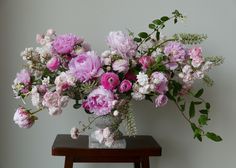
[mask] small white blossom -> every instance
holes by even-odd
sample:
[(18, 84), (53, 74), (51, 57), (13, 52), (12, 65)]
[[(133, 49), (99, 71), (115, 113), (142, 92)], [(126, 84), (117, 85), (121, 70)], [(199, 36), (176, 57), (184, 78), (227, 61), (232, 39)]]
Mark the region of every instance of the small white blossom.
[(119, 112), (118, 110), (115, 110), (113, 113), (114, 116), (118, 116)]
[(139, 74), (137, 76), (137, 80), (140, 85), (143, 86), (148, 84), (148, 75), (143, 72), (139, 72)]
[(50, 77), (48, 76), (47, 78), (43, 78), (42, 83), (44, 85), (49, 85), (50, 83)]
[(145, 95), (144, 95), (139, 92), (132, 92), (131, 94), (132, 98), (138, 101), (140, 101), (144, 99), (145, 97)]

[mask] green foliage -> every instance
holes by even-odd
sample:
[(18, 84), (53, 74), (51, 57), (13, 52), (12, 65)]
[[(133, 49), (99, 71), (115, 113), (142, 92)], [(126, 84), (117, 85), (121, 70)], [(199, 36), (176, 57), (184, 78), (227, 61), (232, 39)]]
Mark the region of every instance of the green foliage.
[(195, 115), (195, 105), (193, 101), (190, 103), (189, 110), (189, 118), (193, 118)]
[(88, 94), (97, 87), (98, 83), (97, 81), (89, 81), (91, 82), (82, 83), (80, 89), (84, 94)]
[(207, 132), (206, 136), (210, 139), (216, 142), (222, 141), (222, 138), (218, 135), (214, 133), (210, 132)]
[(201, 97), (202, 93), (203, 95), (204, 89), (202, 88), (193, 96), (197, 98)]
[(209, 56), (211, 57), (206, 57), (205, 60), (208, 61), (212, 62), (215, 66), (219, 66), (219, 65), (223, 64), (224, 60), (225, 59), (221, 56)]
[(203, 80), (206, 84), (209, 88), (210, 87), (213, 86), (214, 82), (209, 76), (205, 74)]
[(188, 44), (191, 45), (195, 44), (199, 44), (205, 40), (206, 38), (207, 40), (207, 35), (201, 34), (195, 34), (185, 33), (181, 33), (179, 34), (174, 34), (173, 37), (175, 41), (178, 41), (184, 44)]

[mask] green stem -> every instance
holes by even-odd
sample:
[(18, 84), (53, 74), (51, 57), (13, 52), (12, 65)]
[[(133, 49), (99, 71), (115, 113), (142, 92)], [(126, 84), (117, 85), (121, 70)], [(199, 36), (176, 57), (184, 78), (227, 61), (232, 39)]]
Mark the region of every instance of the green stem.
[(41, 111), (42, 110), (44, 109), (42, 108), (39, 109), (31, 113), (32, 115), (37, 113)]
[(101, 117), (104, 117), (102, 116), (98, 116), (94, 118), (90, 121), (89, 119), (89, 123), (86, 125), (82, 125), (85, 127), (82, 128), (82, 132), (85, 132), (89, 127), (90, 129), (90, 127), (93, 123), (94, 121)]

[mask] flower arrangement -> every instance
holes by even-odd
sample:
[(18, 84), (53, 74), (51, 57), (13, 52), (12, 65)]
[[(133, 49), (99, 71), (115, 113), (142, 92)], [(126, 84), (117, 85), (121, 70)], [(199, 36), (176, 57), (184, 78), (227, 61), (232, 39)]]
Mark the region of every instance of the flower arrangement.
[(44, 109), (48, 109), (50, 115), (60, 115), (70, 99), (75, 100), (74, 108), (78, 110), (81, 106), (86, 113), (90, 114), (87, 124), (80, 122), (80, 128), (75, 127), (71, 129), (71, 136), (75, 139), (83, 132), (90, 128), (94, 121), (102, 117), (108, 116), (115, 121), (111, 130), (109, 127), (95, 131), (95, 135), (100, 142), (106, 140), (106, 146), (111, 145), (115, 138), (114, 133), (119, 127), (121, 122), (125, 120), (128, 135), (135, 135), (136, 131), (133, 113), (130, 109), (130, 101), (133, 99), (139, 101), (146, 99), (150, 101), (158, 108), (164, 106), (170, 101), (175, 103), (179, 112), (186, 120), (190, 125), (194, 133), (194, 137), (201, 141), (203, 136), (205, 136), (214, 141), (222, 141), (221, 137), (213, 132), (207, 132), (202, 128), (207, 124), (209, 120), (210, 103), (201, 97), (204, 91), (203, 89), (194, 89), (193, 85), (196, 80), (201, 80), (209, 86), (213, 85), (213, 81), (206, 73), (215, 66), (219, 65), (224, 62), (222, 57), (203, 57), (202, 47), (196, 46), (208, 37), (202, 34), (190, 34), (186, 33), (174, 34), (172, 37), (168, 38), (160, 33), (162, 29), (166, 26), (166, 22), (173, 20), (174, 24), (185, 17), (179, 11), (175, 10), (170, 17), (164, 16), (159, 19), (154, 20), (149, 25), (150, 33), (144, 32), (138, 33), (137, 38), (131, 31), (127, 34), (121, 31), (110, 32), (106, 40), (109, 49), (100, 55), (91, 49), (89, 44), (80, 37), (72, 34), (56, 35), (55, 31), (51, 29), (47, 30), (45, 34), (41, 35), (37, 35), (36, 40), (41, 46), (36, 48), (27, 48), (20, 54), (26, 63), (25, 67), (17, 74), (12, 87), (16, 97), (23, 100), (27, 97), (31, 97), (32, 105), (36, 107), (36, 112), (21, 106), (17, 109), (14, 116), (14, 121), (22, 128), (30, 128), (38, 118), (35, 114)]

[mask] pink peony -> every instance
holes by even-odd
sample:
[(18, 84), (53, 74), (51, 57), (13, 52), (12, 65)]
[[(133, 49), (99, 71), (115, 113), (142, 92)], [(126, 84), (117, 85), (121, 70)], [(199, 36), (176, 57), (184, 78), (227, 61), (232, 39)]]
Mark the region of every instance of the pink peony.
[(94, 113), (99, 116), (108, 114), (109, 113), (110, 113), (113, 108), (114, 96), (113, 92), (110, 92), (112, 91), (106, 89), (101, 86), (91, 92), (88, 96), (84, 103), (83, 102), (83, 107), (86, 107), (86, 110), (88, 110), (93, 113)]
[(118, 75), (112, 72), (106, 72), (108, 73), (104, 73), (101, 78), (101, 84), (104, 88), (108, 90), (112, 90), (116, 88), (119, 84), (120, 83)]
[(26, 85), (30, 83), (31, 78), (30, 77), (30, 72), (28, 70), (24, 69), (22, 69), (19, 73), (18, 72), (14, 81), (14, 84), (22, 83)]
[(72, 59), (69, 63), (69, 69), (71, 73), (75, 76), (75, 78), (82, 82), (85, 82), (95, 77), (99, 77), (103, 72), (102, 68), (100, 67), (102, 66), (101, 63), (100, 58), (96, 55), (94, 51), (89, 51), (85, 53), (83, 53)]
[(35, 117), (28, 111), (23, 107), (19, 107), (16, 111), (13, 118), (14, 122), (19, 125), (20, 128), (28, 128), (32, 127), (32, 126), (34, 123), (36, 119), (36, 117)]
[(126, 79), (122, 81), (119, 87), (119, 91), (122, 93), (129, 91), (132, 87), (132, 83), (128, 80), (127, 81)]
[(155, 106), (157, 107), (161, 107), (167, 104), (168, 100), (167, 96), (165, 95), (161, 95), (157, 96), (157, 98), (155, 100)]
[(152, 82), (155, 86), (155, 91), (160, 94), (164, 94), (167, 90), (168, 92), (168, 81), (164, 73), (160, 72), (154, 72), (153, 74), (152, 72), (151, 79)]
[(164, 54), (168, 56), (169, 57), (169, 61), (166, 66), (168, 68), (172, 70), (176, 69), (178, 66), (177, 62), (178, 63), (181, 63), (185, 61), (186, 60), (186, 56), (187, 56), (185, 47), (182, 43), (176, 42), (170, 42), (165, 46), (164, 50)]
[(115, 51), (119, 54), (125, 58), (129, 58), (135, 55), (136, 53), (137, 46), (131, 37), (130, 37), (126, 34), (121, 31), (117, 31), (115, 32), (110, 32), (107, 38), (107, 43), (110, 48), (114, 51)]
[(204, 61), (202, 54), (202, 49), (199, 47), (195, 47), (189, 50), (190, 59), (191, 57), (192, 61), (193, 62), (191, 62), (194, 68), (195, 67), (199, 67)]
[(73, 50), (75, 46), (75, 45), (79, 44), (83, 42), (83, 39), (79, 37), (72, 34), (64, 34), (59, 36), (54, 40), (52, 44), (54, 52), (55, 51), (57, 52), (55, 53), (62, 54), (70, 54)]
[(50, 91), (46, 92), (43, 98), (43, 100), (42, 105), (47, 107), (49, 111), (49, 114), (52, 115), (57, 115), (62, 113), (62, 108), (67, 106), (68, 102), (68, 96), (62, 96), (57, 92), (53, 92)]
[(146, 71), (149, 66), (154, 63), (154, 61), (153, 57), (149, 56), (144, 55), (146, 56), (142, 56), (139, 58), (139, 62), (142, 66), (142, 69)]
[(112, 65), (112, 69), (115, 71), (120, 72), (127, 72), (129, 68), (129, 64), (128, 60), (122, 59), (118, 59), (120, 60), (116, 60)]
[(59, 68), (60, 64), (60, 59), (57, 57), (52, 57), (47, 63), (46, 65), (49, 70), (53, 72), (57, 70)]

